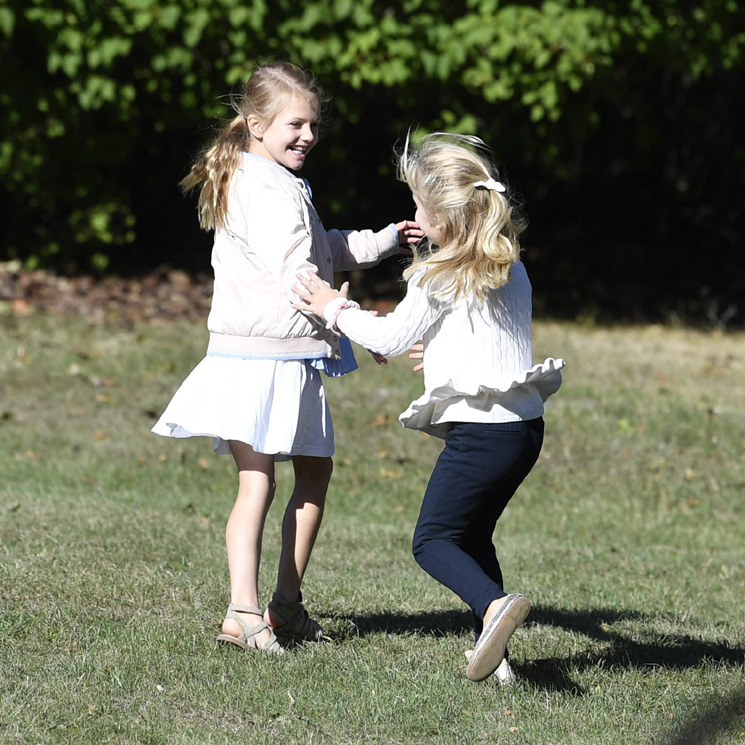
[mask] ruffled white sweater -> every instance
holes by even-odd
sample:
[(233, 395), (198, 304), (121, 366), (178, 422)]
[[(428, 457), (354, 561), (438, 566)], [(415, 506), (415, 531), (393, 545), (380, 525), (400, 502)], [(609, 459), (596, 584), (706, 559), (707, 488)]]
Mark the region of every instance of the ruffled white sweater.
[(387, 356), (401, 355), (422, 338), (424, 346), (424, 394), (409, 405), (399, 418), (404, 426), (444, 438), (454, 422), (503, 422), (533, 419), (543, 415), (545, 400), (559, 389), (564, 359), (549, 358), (538, 364), (533, 364), (531, 333), (532, 301), (531, 287), (523, 263), (512, 266), (510, 282), (498, 289), (491, 291), (483, 305), (463, 299), (455, 303), (435, 299), (424, 289), (417, 286), (418, 276), (410, 277), (405, 298), (392, 312), (382, 317), (354, 308), (345, 309), (337, 316), (336, 327), (360, 346)]

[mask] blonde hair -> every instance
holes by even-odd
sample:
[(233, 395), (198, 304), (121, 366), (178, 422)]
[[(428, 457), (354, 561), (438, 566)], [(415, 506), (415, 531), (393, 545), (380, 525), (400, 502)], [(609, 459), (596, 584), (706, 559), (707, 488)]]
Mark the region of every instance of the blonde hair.
[(405, 280), (423, 269), (419, 285), (429, 282), (431, 294), (436, 297), (457, 299), (464, 296), (472, 296), (482, 302), (490, 289), (499, 287), (509, 282), (510, 267), (519, 260), (520, 248), (518, 236), (526, 225), (505, 194), (496, 188), (484, 188), (488, 179), (497, 179), (497, 171), (490, 159), (486, 145), (477, 137), (437, 132), (423, 137), (413, 144), (409, 135), (398, 159), (398, 175), (409, 187), (440, 232), (438, 246), (424, 251), (414, 250), (414, 260), (404, 273)]
[(266, 128), (295, 95), (304, 97), (316, 108), (319, 118), (327, 98), (311, 74), (289, 62), (277, 61), (257, 68), (239, 93), (230, 95), (230, 105), (236, 114), (218, 134), (214, 141), (206, 148), (193, 165), (189, 173), (179, 184), (184, 194), (196, 188), (200, 189), (198, 207), (200, 226), (207, 230), (223, 226), (226, 221), (228, 209), (228, 194), (232, 176), (240, 161), (241, 153), (248, 151), (251, 137), (247, 123), (247, 117), (253, 115), (260, 119)]

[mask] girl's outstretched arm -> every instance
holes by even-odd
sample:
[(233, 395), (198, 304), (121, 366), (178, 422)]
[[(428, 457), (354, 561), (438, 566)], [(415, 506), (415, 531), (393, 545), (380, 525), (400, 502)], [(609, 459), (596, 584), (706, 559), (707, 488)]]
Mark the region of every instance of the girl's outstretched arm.
[(296, 287), (295, 291), (306, 304), (295, 304), (296, 309), (313, 312), (326, 321), (327, 326), (339, 331), (364, 348), (388, 356), (400, 355), (409, 350), (442, 315), (449, 308), (448, 304), (430, 296), (425, 288), (419, 287), (416, 277), (409, 277), (406, 295), (393, 311), (381, 317), (376, 317), (372, 312), (360, 310), (358, 305), (346, 298), (347, 286), (342, 286), (342, 292), (336, 293), (325, 285), (319, 278), (307, 275), (297, 278), (302, 287)]
[(308, 272), (305, 276), (300, 273), (297, 277), (303, 288), (297, 287), (293, 288), (295, 293), (305, 302), (293, 305), (294, 309), (312, 313), (320, 318), (324, 318), (324, 310), (327, 304), (338, 298), (347, 298), (349, 286), (349, 282), (344, 282), (338, 292), (329, 286), (313, 272)]
[[(301, 311), (310, 312), (324, 320), (324, 311), (328, 304), (339, 298), (346, 300), (349, 286), (348, 282), (343, 283), (340, 291), (335, 291), (314, 274), (311, 273), (309, 277), (298, 275), (298, 279), (303, 285), (305, 290), (295, 287), (295, 293), (306, 302), (302, 304), (294, 304), (293, 307)], [(388, 360), (385, 356), (372, 350), (367, 350), (379, 365), (387, 364)], [(370, 311), (371, 315), (377, 315), (377, 311)], [(359, 307), (355, 302), (353, 307)]]

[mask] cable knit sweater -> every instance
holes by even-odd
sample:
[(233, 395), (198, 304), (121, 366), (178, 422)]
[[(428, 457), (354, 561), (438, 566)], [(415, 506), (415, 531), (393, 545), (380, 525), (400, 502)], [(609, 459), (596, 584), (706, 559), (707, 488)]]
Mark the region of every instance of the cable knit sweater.
[(537, 418), (543, 414), (545, 400), (560, 388), (563, 360), (550, 358), (534, 366), (532, 359), (531, 322), (532, 311), (531, 288), (523, 263), (512, 266), (510, 280), (505, 286), (491, 291), (482, 305), (463, 299), (455, 303), (434, 299), (425, 288), (417, 287), (418, 275), (409, 279), (406, 296), (394, 311), (383, 317), (352, 308), (342, 310), (336, 321), (337, 328), (352, 340), (368, 349), (390, 356), (401, 355), (421, 338), (424, 345), (424, 394), (412, 403), (399, 417), (404, 426), (444, 438), (454, 422), (504, 422)]

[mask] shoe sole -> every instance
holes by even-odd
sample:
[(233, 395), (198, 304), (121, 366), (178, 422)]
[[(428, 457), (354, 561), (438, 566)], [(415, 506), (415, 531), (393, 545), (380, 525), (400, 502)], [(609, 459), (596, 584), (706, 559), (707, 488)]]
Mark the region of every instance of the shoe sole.
[(245, 650), (247, 645), (239, 638), (226, 633), (223, 633), (217, 636), (217, 640), (219, 643), (232, 645), (244, 650)]
[(222, 645), (226, 645), (239, 648), (244, 651), (252, 651), (265, 652), (271, 654), (284, 654), (284, 650), (280, 645), (276, 650), (256, 648), (243, 641), (239, 638), (226, 633), (222, 633), (216, 637), (216, 641)]
[(481, 635), (466, 670), (467, 679), (477, 682), (488, 678), (499, 666), (503, 660), (508, 641), (514, 632), (524, 621), (530, 610), (530, 604), (526, 597), (520, 594), (507, 595), (506, 600), (484, 630)]

